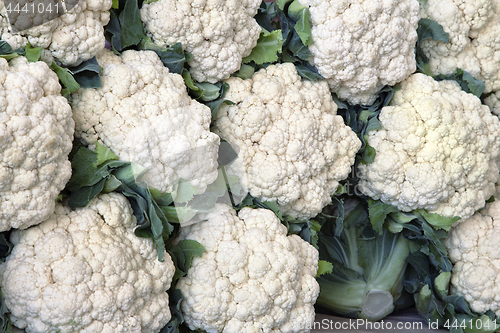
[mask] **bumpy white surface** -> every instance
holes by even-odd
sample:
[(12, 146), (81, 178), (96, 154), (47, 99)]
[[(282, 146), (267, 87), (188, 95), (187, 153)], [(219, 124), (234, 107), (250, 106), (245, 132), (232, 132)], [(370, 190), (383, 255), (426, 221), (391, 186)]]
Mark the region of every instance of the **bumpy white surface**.
[(478, 209), (483, 207), (486, 201), (495, 191), (495, 183), (499, 177), (500, 135), (500, 122), (478, 98), (461, 90), (455, 81), (434, 81), (431, 77), (421, 74), (415, 74), (401, 84), (401, 89), (396, 92), (390, 106), (383, 107), (379, 117), (383, 129), (368, 132), (368, 142), (377, 152), (373, 163), (359, 166), (360, 176), (359, 189), (365, 194), (373, 198), (395, 206), (404, 211), (422, 208), (447, 217), (459, 216), (463, 219), (470, 217)]
[(101, 74), (102, 88), (80, 89), (73, 94), (73, 112), (76, 125), (75, 136), (80, 137), (93, 146), (97, 141), (108, 147), (124, 161), (131, 161), (149, 169), (144, 178), (149, 185), (161, 191), (171, 192), (179, 178), (186, 180), (200, 192), (217, 178), (217, 160), (219, 137), (209, 131), (212, 113), (208, 107), (190, 98), (181, 75), (170, 73), (154, 51), (125, 51), (120, 58), (107, 49), (98, 55), (98, 63), (104, 68)]
[(486, 204), (485, 208), (477, 212), (470, 218), (451, 229), (445, 243), (451, 260), (454, 265), (452, 272), (451, 285), (452, 292), (464, 297), (474, 312), (483, 313), (489, 310), (493, 311), (496, 315), (500, 315), (500, 303), (498, 299), (498, 287), (500, 283), (500, 251), (498, 245), (498, 239), (500, 235), (500, 202), (498, 198), (494, 202)]
[(45, 222), (26, 230), (13, 232), (11, 239), (15, 246), (5, 263), (0, 265), (0, 282), (12, 323), (30, 333), (82, 332), (89, 333), (146, 333), (159, 332), (171, 318), (166, 291), (169, 289), (175, 269), (169, 255), (165, 253), (163, 263), (158, 261), (156, 247), (151, 239), (136, 237), (133, 230), (137, 223), (127, 199), (118, 193), (103, 194), (91, 201), (87, 207), (71, 211), (58, 203), (53, 215)]
[[(421, 8), (420, 13), (422, 17), (431, 19), (442, 25), (445, 32), (449, 34), (450, 44), (429, 39), (422, 43), (421, 48), (429, 58), (430, 70), (435, 74), (451, 74), (456, 68), (460, 68), (468, 72), (485, 83), (485, 93), (500, 92), (500, 0), (428, 0)], [(493, 110), (496, 114), (500, 113), (500, 106), (496, 97), (485, 101)]]
[(237, 104), (220, 108), (214, 123), (214, 131), (224, 139), (239, 147), (239, 155), (229, 170), (238, 176), (244, 189), (249, 191), (252, 196), (279, 203), (283, 212), (297, 218), (309, 218), (318, 214), (331, 200), (330, 196), (336, 191), (340, 181), (347, 177), (361, 143), (354, 132), (344, 124), (342, 117), (336, 115), (337, 106), (333, 101), (326, 81), (314, 82), (306, 80), (302, 81), (293, 64), (287, 63), (278, 65), (272, 65), (255, 73), (251, 79), (230, 78), (226, 81), (230, 87), (225, 98)]
[(328, 82), (333, 92), (351, 104), (362, 104), (369, 105), (373, 103), (379, 90), (386, 85), (392, 86), (405, 79), (415, 71), (416, 67), (414, 49), (417, 38), (416, 30), (419, 18), (418, 14), (419, 4), (417, 0), (396, 0), (392, 1), (374, 0), (299, 0), (299, 3), (309, 8), (311, 24), (311, 31), (313, 43), (309, 48), (312, 54), (311, 62)]
[(499, 91), (493, 92), (484, 99), (484, 103), (490, 107), (491, 112), (497, 115), (498, 116), (500, 116), (500, 89)]
[(71, 108), (65, 98), (61, 96), (61, 88), (57, 77), (44, 62), (29, 63), (24, 57), (18, 57), (9, 63), (4, 59), (0, 59), (0, 231), (16, 228), (23, 229), (41, 222), (50, 216), (54, 208), (55, 200), (71, 176), (71, 165), (67, 157), (71, 150), (74, 130)]
[(191, 76), (199, 82), (207, 81), (214, 83), (227, 78), (233, 73), (239, 70), (242, 58), (249, 55), (256, 44), (260, 34), (261, 28), (253, 17), (260, 6), (261, 0), (160, 0), (144, 5), (141, 9), (141, 18), (144, 23), (147, 33), (152, 39), (154, 43), (160, 46), (169, 46), (179, 42), (182, 43), (183, 49), (191, 53), (193, 57), (189, 63)]
[(308, 332), (314, 321), (315, 314), (313, 306), (319, 293), (319, 286), (315, 279), (319, 256), (317, 249), (296, 235), (286, 236), (287, 230), (271, 210), (243, 208), (238, 214), (227, 205), (217, 205), (211, 212), (202, 217), (208, 221), (191, 225), (181, 230), (180, 239), (189, 239), (196, 240), (204, 246), (206, 251), (201, 258), (195, 258), (187, 276), (180, 279), (177, 285), (184, 295), (182, 306), (184, 318), (191, 329), (201, 329), (211, 333), (217, 332), (234, 333), (267, 332)]
[[(9, 43), (14, 50), (29, 43), (34, 47), (41, 47), (46, 51), (42, 53), (42, 59), (50, 64), (55, 59), (64, 65), (75, 66), (93, 57), (103, 49), (105, 45), (104, 26), (109, 22), (112, 0), (79, 0), (77, 5), (68, 12), (59, 17), (48, 22), (43, 16), (49, 15), (47, 11), (43, 11), (32, 20), (46, 23), (15, 33), (10, 27), (4, 2), (0, 2), (0, 39)], [(41, 4), (48, 6), (49, 1), (35, 1), (35, 5)], [(55, 8), (55, 1), (51, 8)], [(28, 6), (31, 1), (27, 0)]]

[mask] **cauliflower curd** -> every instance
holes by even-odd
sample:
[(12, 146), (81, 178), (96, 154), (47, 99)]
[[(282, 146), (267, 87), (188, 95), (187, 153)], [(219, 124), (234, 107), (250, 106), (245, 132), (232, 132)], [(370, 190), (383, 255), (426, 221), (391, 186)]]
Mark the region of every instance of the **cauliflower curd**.
[(217, 178), (217, 157), (220, 138), (215, 134), (210, 132), (211, 113), (210, 108), (190, 98), (181, 75), (170, 73), (154, 51), (127, 51), (118, 57), (108, 50), (104, 50), (98, 57), (99, 64), (104, 68), (101, 74), (102, 88), (81, 88), (73, 94), (73, 113), (76, 125), (75, 136), (83, 139), (92, 146), (98, 141), (108, 147), (124, 161), (130, 161), (149, 169), (144, 178), (149, 185), (163, 192), (172, 192), (178, 180), (182, 178), (187, 181), (201, 193)]
[(169, 46), (180, 42), (184, 50), (190, 52), (193, 57), (189, 62), (191, 77), (200, 82), (206, 81), (213, 83), (227, 78), (233, 73), (239, 70), (243, 57), (248, 56), (257, 43), (261, 30), (260, 26), (254, 18), (261, 4), (261, 0), (199, 0), (195, 1), (175, 0), (159, 0), (145, 5), (141, 8), (141, 17), (147, 33), (152, 39), (154, 43), (160, 46)]
[(414, 74), (401, 84), (401, 89), (396, 92), (390, 105), (382, 108), (379, 118), (382, 128), (368, 132), (368, 142), (377, 152), (373, 163), (359, 166), (360, 176), (359, 189), (365, 194), (373, 198), (395, 206), (402, 211), (409, 211), (422, 208), (446, 217), (458, 216), (465, 219), (484, 206), (486, 201), (495, 193), (495, 182), (499, 179), (500, 145), (500, 121), (476, 96), (464, 92), (455, 81), (436, 81), (430, 77), (422, 74)]
[(0, 58), (0, 232), (15, 228), (24, 229), (44, 221), (52, 214), (56, 199), (71, 177), (71, 165), (67, 155), (71, 152), (74, 129), (71, 108), (66, 99), (61, 96), (61, 87), (57, 77), (44, 62), (29, 63), (25, 57), (17, 57), (8, 63), (4, 58)]
[(90, 202), (87, 207), (71, 211), (59, 203), (50, 219), (27, 230), (13, 232), (11, 240), (15, 246), (5, 263), (0, 264), (0, 282), (11, 321), (18, 327), (32, 333), (78, 332), (85, 333), (157, 333), (167, 324), (171, 317), (168, 305), (168, 291), (175, 269), (169, 255), (165, 253), (163, 262), (158, 261), (157, 251), (152, 239), (140, 238), (134, 234), (136, 219), (126, 198), (118, 193), (102, 194)]
[(332, 99), (327, 83), (323, 81), (313, 82), (301, 79), (294, 65), (290, 63), (269, 66), (255, 73), (251, 79), (230, 78), (226, 81), (230, 87), (225, 97), (236, 104), (221, 107), (216, 115), (214, 131), (230, 143), (238, 146), (239, 150), (238, 157), (228, 170), (238, 176), (243, 188), (249, 191), (251, 195), (269, 201), (275, 201), (281, 206), (282, 212), (296, 218), (311, 218), (318, 214), (331, 200), (330, 196), (336, 191), (340, 181), (347, 177), (361, 144), (355, 133), (344, 123), (342, 117), (336, 115), (337, 106)]
[[(50, 64), (54, 59), (67, 66), (76, 66), (98, 54), (105, 46), (104, 26), (109, 22), (112, 0), (73, 0), (74, 7), (60, 16), (49, 21), (46, 15), (50, 15), (49, 10), (37, 12), (31, 28), (20, 31), (13, 31), (9, 24), (7, 11), (4, 5), (4, 1), (0, 1), (0, 39), (9, 43), (13, 49), (24, 47), (28, 42), (34, 47), (43, 47), (42, 59)], [(51, 8), (55, 12), (57, 8), (63, 8), (60, 2), (56, 8), (56, 1), (45, 0), (41, 1), (27, 0), (28, 8), (30, 3), (34, 3), (35, 8)], [(49, 2), (52, 7), (48, 6)]]
[(423, 3), (420, 10), (421, 17), (431, 19), (439, 23), (449, 35), (450, 44), (429, 39), (422, 42), (421, 49), (429, 59), (430, 70), (434, 74), (452, 74), (457, 67), (468, 72), (474, 77), (483, 81), (485, 85), (485, 93), (494, 93), (485, 99), (485, 103), (492, 108), (493, 113), (500, 114), (500, 24), (500, 1), (496, 0), (428, 0)]
[(485, 208), (477, 212), (473, 216), (451, 229), (445, 243), (448, 250), (450, 260), (454, 265), (451, 280), (451, 291), (464, 297), (474, 312), (483, 313), (490, 310), (500, 317), (500, 306), (497, 289), (500, 284), (500, 266), (499, 262), (500, 252), (498, 245), (498, 237), (500, 233), (500, 202), (498, 198), (494, 202), (486, 204)]
[(296, 235), (288, 236), (286, 228), (271, 210), (244, 208), (237, 214), (230, 206), (218, 204), (212, 211), (201, 218), (207, 220), (181, 229), (180, 239), (192, 239), (202, 244), (206, 250), (201, 258), (194, 258), (193, 263), (186, 276), (180, 279), (177, 286), (184, 296), (182, 307), (184, 318), (191, 329), (200, 329), (210, 333), (291, 332), (308, 332), (314, 321), (315, 315), (313, 306), (319, 293), (319, 286), (315, 278), (318, 268), (318, 251), (311, 245)]
[(329, 0), (325, 1), (309, 0), (299, 0), (300, 4), (309, 8), (313, 44), (309, 46), (312, 56), (309, 60), (317, 68), (319, 73), (327, 80), (332, 91), (351, 104), (362, 104), (369, 105), (373, 103), (380, 89), (386, 85), (392, 86), (406, 78), (414, 72), (416, 68), (414, 49), (417, 39), (416, 31), (419, 18), (419, 2), (415, 0)]

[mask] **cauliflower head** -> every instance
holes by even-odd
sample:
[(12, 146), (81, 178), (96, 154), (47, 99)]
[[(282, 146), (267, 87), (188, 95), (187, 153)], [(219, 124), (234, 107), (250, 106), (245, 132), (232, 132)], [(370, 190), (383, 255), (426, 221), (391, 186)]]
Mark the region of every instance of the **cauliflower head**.
[(238, 177), (243, 188), (253, 196), (268, 201), (275, 201), (281, 206), (282, 212), (297, 218), (310, 218), (318, 214), (331, 200), (330, 196), (336, 191), (340, 181), (347, 177), (361, 144), (355, 133), (345, 125), (342, 118), (336, 114), (337, 106), (332, 99), (328, 85), (324, 80), (313, 82), (306, 80), (302, 81), (293, 64), (286, 63), (270, 66), (255, 73), (251, 79), (231, 78), (225, 81), (230, 85), (225, 98), (236, 104), (221, 106), (214, 122), (214, 132), (227, 141), (239, 148), (238, 157), (228, 170)]
[(376, 155), (373, 163), (359, 166), (359, 191), (373, 198), (395, 206), (402, 211), (409, 211), (422, 208), (446, 217), (458, 216), (465, 219), (473, 215), (476, 210), (484, 206), (486, 201), (495, 191), (495, 183), (499, 177), (500, 137), (500, 122), (476, 96), (464, 92), (455, 81), (436, 81), (430, 77), (422, 74), (414, 74), (401, 84), (401, 89), (396, 92), (390, 106), (383, 107), (379, 116), (382, 129), (368, 132), (368, 144), (376, 150)]
[[(104, 26), (109, 22), (112, 0), (78, 0), (73, 8), (62, 15), (49, 21), (45, 16), (51, 14), (45, 10), (32, 19), (39, 24), (27, 29), (16, 32), (10, 27), (4, 1), (0, 2), (0, 39), (9, 43), (13, 49), (24, 47), (28, 42), (34, 47), (43, 47), (42, 60), (50, 63), (55, 60), (66, 66), (76, 66), (85, 61), (90, 59), (100, 52), (105, 46)], [(44, 7), (51, 3), (52, 8), (56, 8), (56, 2), (52, 0), (46, 0), (42, 3), (38, 0), (27, 0), (28, 5), (33, 2), (36, 6), (41, 3)]]
[(196, 240), (204, 246), (206, 251), (201, 258), (195, 258), (186, 276), (180, 279), (177, 285), (184, 297), (181, 307), (186, 322), (191, 329), (200, 329), (210, 333), (220, 332), (233, 333), (268, 332), (308, 332), (314, 320), (315, 314), (313, 306), (319, 293), (319, 286), (315, 278), (318, 267), (319, 253), (314, 247), (296, 235), (288, 236), (286, 228), (271, 210), (243, 208), (238, 214), (227, 205), (218, 204), (212, 211), (204, 216), (205, 221), (181, 229), (180, 239), (189, 239)]
[(180, 42), (184, 50), (192, 53), (192, 59), (188, 63), (190, 67), (190, 73), (195, 80), (201, 82), (205, 81), (213, 83), (229, 78), (230, 74), (239, 70), (243, 58), (249, 55), (257, 43), (261, 29), (254, 17), (260, 6), (262, 0), (159, 0), (142, 6), (141, 11), (141, 17), (147, 34), (157, 46), (169, 46)]
[(410, 76), (416, 69), (414, 48), (417, 40), (417, 35), (416, 31), (419, 18), (419, 2), (415, 0), (396, 0), (392, 1), (376, 0), (330, 0), (326, 1), (310, 0), (298, 0), (301, 5), (308, 7), (310, 13), (311, 27), (311, 32), (313, 44), (309, 46), (312, 56), (309, 60), (329, 83), (331, 89), (340, 98), (351, 104), (361, 104), (370, 105), (375, 101), (377, 94), (383, 86), (388, 85), (392, 86)]
[(104, 68), (101, 74), (102, 88), (83, 88), (73, 93), (73, 112), (76, 125), (75, 135), (93, 146), (98, 141), (112, 150), (123, 160), (133, 162), (149, 169), (144, 178), (149, 185), (163, 192), (172, 192), (178, 179), (185, 179), (201, 193), (217, 178), (217, 156), (220, 139), (217, 135), (210, 132), (211, 110), (206, 106), (190, 98), (182, 77), (169, 72), (154, 51), (126, 51), (119, 57), (106, 49), (98, 56), (98, 63)]
[(57, 197), (71, 177), (71, 165), (68, 159), (72, 146), (74, 127), (71, 108), (66, 99), (61, 96), (61, 88), (57, 75), (43, 62), (29, 63), (25, 57), (17, 57), (8, 63), (4, 58), (0, 59), (0, 232), (15, 228), (23, 229), (46, 220), (53, 211)]
[(139, 238), (134, 235), (136, 220), (125, 196), (115, 193), (101, 195), (92, 200), (87, 207), (72, 211), (61, 204), (57, 205), (53, 214), (47, 221), (26, 230), (17, 230), (12, 233), (11, 240), (15, 246), (12, 252), (0, 267), (0, 281), (5, 300), (5, 304), (10, 311), (10, 318), (14, 325), (33, 333), (77, 332), (122, 333), (142, 333), (159, 332), (171, 317), (168, 305), (168, 291), (176, 268), (166, 252), (163, 262), (158, 261), (156, 247), (151, 239)]
[(448, 250), (449, 257), (453, 265), (451, 281), (451, 292), (464, 297), (474, 312), (483, 313), (491, 309), (498, 317), (500, 314), (500, 306), (497, 289), (500, 282), (500, 251), (498, 245), (498, 238), (500, 234), (500, 199), (489, 203), (481, 210), (477, 212), (471, 217), (451, 229), (444, 243)]
[[(420, 11), (421, 18), (428, 18), (438, 22), (449, 35), (450, 44), (429, 39), (422, 42), (421, 49), (428, 58), (431, 72), (436, 75), (441, 74), (452, 74), (456, 68), (460, 68), (472, 74), (475, 78), (483, 80), (485, 87), (485, 93), (496, 92), (500, 93), (500, 41), (500, 1), (496, 0), (429, 0), (422, 4)], [(500, 104), (493, 99), (485, 101), (496, 113), (500, 113)]]

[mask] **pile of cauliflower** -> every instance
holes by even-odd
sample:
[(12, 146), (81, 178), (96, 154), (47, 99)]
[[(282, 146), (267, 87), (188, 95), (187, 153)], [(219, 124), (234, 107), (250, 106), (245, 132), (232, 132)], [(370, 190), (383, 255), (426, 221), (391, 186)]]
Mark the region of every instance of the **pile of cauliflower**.
[[(290, 221), (312, 225), (353, 176), (364, 199), (379, 200), (405, 213), (420, 210), (457, 220), (444, 243), (452, 263), (451, 292), (465, 298), (473, 311), (500, 313), (496, 289), (500, 283), (500, 254), (494, 238), (500, 226), (500, 0), (442, 0), (296, 0), (291, 4), (307, 10), (311, 37), (308, 64), (319, 73), (317, 81), (304, 76), (304, 67), (284, 60), (260, 66), (250, 75), (240, 74), (243, 60), (268, 42), (262, 23), (266, 4), (258, 0), (140, 0), (135, 19), (142, 25), (145, 42), (155, 46), (157, 51), (129, 48), (121, 53), (106, 43), (124, 19), (115, 13), (126, 3), (108, 0), (57, 1), (62, 13), (15, 13), (10, 0), (0, 1), (0, 49), (8, 43), (15, 52), (0, 57), (0, 231), (13, 245), (12, 251), (0, 263), (0, 290), (11, 324), (28, 332), (159, 333), (176, 314), (169, 311), (173, 289), (183, 295), (177, 307), (189, 329), (210, 332), (309, 332), (315, 320), (315, 303), (320, 291), (317, 280), (320, 250), (284, 226)], [(71, 179), (74, 141), (94, 150), (103, 145), (120, 159), (144, 170), (135, 181), (150, 188), (152, 195), (176, 193), (185, 188), (201, 196), (224, 176), (236, 183), (260, 208), (220, 204), (198, 215), (197, 224), (175, 226), (171, 247), (185, 240), (198, 242), (205, 250), (182, 275), (175, 256), (163, 249), (163, 260), (158, 260), (158, 247), (152, 238), (137, 237), (141, 208), (133, 198), (113, 191), (109, 183), (84, 207), (70, 208), (65, 187)], [(63, 81), (53, 67), (74, 68), (95, 58), (100, 67), (100, 87), (83, 87), (63, 97)], [(372, 106), (386, 86), (397, 87), (391, 101), (379, 110), (377, 124), (362, 134), (352, 118), (341, 116), (341, 108)], [(438, 22), (449, 37), (449, 43), (426, 38), (418, 45), (428, 61), (427, 74), (418, 73), (415, 57), (418, 22), (423, 18)], [(203, 98), (193, 98), (192, 85), (186, 83), (186, 71), (197, 85), (223, 87), (225, 103), (212, 110)], [(453, 74), (458, 67), (485, 83), (481, 98), (465, 91), (458, 82), (437, 77)], [(180, 42), (186, 54), (184, 75), (176, 74), (165, 65), (161, 50)], [(238, 154), (229, 165), (223, 165), (219, 149), (226, 140)], [(38, 49), (40, 60), (33, 60), (22, 48)], [(372, 161), (361, 160), (361, 155), (371, 150), (375, 154)], [(26, 0), (26, 6), (37, 5), (41, 2)]]

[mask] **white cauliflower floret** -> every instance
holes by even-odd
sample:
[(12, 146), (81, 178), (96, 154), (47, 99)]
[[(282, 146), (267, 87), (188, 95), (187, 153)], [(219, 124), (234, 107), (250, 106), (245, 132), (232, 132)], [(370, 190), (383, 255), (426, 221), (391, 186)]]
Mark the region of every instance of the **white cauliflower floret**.
[(154, 43), (160, 46), (169, 46), (180, 42), (184, 50), (190, 52), (193, 56), (189, 63), (191, 76), (198, 82), (207, 81), (213, 83), (226, 79), (233, 73), (239, 70), (243, 57), (248, 56), (256, 44), (260, 34), (261, 28), (253, 17), (257, 12), (262, 0), (188, 0), (159, 0), (148, 4), (144, 4), (141, 9), (141, 18), (144, 23), (147, 35), (151, 37)]
[(485, 98), (484, 99), (484, 103), (490, 107), (491, 112), (497, 115), (498, 116), (500, 116), (500, 90), (496, 91), (497, 92), (492, 93)]
[(372, 104), (381, 88), (386, 85), (392, 86), (404, 80), (415, 71), (416, 67), (414, 49), (417, 38), (416, 30), (419, 18), (418, 14), (419, 4), (417, 0), (396, 0), (392, 1), (374, 0), (331, 0), (327, 1), (307, 0), (299, 0), (300, 4), (309, 8), (311, 24), (311, 32), (313, 44), (308, 47), (313, 56), (309, 59), (323, 77), (328, 80), (331, 90), (341, 98), (352, 104)]
[(46, 220), (54, 210), (55, 200), (71, 176), (71, 165), (67, 157), (71, 150), (74, 130), (71, 108), (66, 99), (62, 96), (58, 78), (44, 62), (29, 63), (25, 57), (18, 57), (9, 63), (4, 59), (0, 59), (0, 232), (15, 228), (23, 229)]
[(422, 209), (448, 217), (460, 216), (463, 220), (469, 217), (477, 210), (485, 205), (485, 200), (495, 193), (495, 183), (499, 177), (500, 137), (500, 122), (476, 96), (464, 92), (455, 81), (435, 81), (431, 77), (421, 74), (414, 74), (401, 84), (401, 89), (396, 92), (390, 106), (383, 107), (379, 116), (382, 128), (368, 132), (368, 142), (377, 152), (373, 163), (359, 166), (360, 176), (359, 189), (363, 193), (373, 198), (395, 206), (402, 211)]
[[(422, 18), (428, 18), (438, 22), (449, 35), (450, 44), (429, 39), (422, 42), (421, 49), (429, 59), (430, 70), (434, 74), (452, 74), (457, 67), (468, 72), (476, 78), (482, 80), (485, 85), (485, 93), (500, 91), (500, 43), (500, 1), (496, 0), (429, 0), (422, 4), (420, 12)], [(487, 102), (499, 114), (498, 102), (494, 104), (494, 100), (490, 100), (493, 105)]]
[(495, 200), (494, 202), (486, 204), (485, 208), (479, 211), (469, 218), (451, 229), (445, 242), (453, 267), (451, 281), (451, 292), (464, 297), (474, 312), (482, 313), (491, 310), (498, 316), (500, 315), (500, 303), (498, 299), (497, 287), (500, 283), (500, 251), (498, 245), (498, 239), (500, 235), (500, 200)]
[(251, 79), (230, 78), (226, 81), (230, 87), (225, 97), (236, 105), (220, 107), (214, 123), (214, 131), (230, 143), (238, 146), (239, 150), (238, 157), (228, 170), (238, 176), (243, 188), (253, 196), (264, 200), (277, 202), (284, 213), (297, 218), (309, 218), (318, 214), (331, 200), (330, 196), (336, 191), (340, 181), (347, 177), (361, 144), (355, 133), (345, 125), (342, 118), (336, 114), (337, 106), (333, 101), (327, 83), (323, 81), (313, 82), (306, 80), (302, 81), (293, 64), (286, 63), (278, 65), (272, 65), (255, 73)]
[(45, 333), (66, 332), (139, 333), (159, 332), (170, 320), (167, 291), (171, 283), (175, 269), (169, 255), (165, 252), (163, 262), (158, 261), (156, 247), (151, 239), (135, 237), (136, 219), (126, 198), (119, 193), (102, 194), (91, 201), (87, 207), (72, 211), (68, 208), (58, 204), (53, 215), (43, 223), (23, 231), (14, 231), (10, 238), (15, 246), (12, 252), (0, 267), (0, 282), (6, 305), (10, 312), (10, 319), (14, 325), (31, 333)]
[[(14, 32), (10, 26), (6, 9), (4, 5), (4, 1), (0, 2), (0, 39), (9, 43), (13, 49), (24, 47), (28, 42), (34, 47), (41, 47), (46, 51), (42, 53), (42, 59), (50, 64), (54, 59), (67, 66), (76, 66), (98, 54), (105, 46), (104, 26), (109, 22), (110, 16), (109, 10), (112, 5), (112, 0), (80, 0), (71, 2), (77, 4), (72, 8), (60, 16), (52, 19), (48, 10), (40, 11), (33, 19), (33, 23), (29, 29)], [(63, 11), (62, 5), (48, 0), (42, 2), (38, 0), (27, 0), (28, 8), (48, 8), (50, 2), (53, 13), (59, 10)], [(39, 7), (40, 3), (44, 7)]]
[(73, 112), (76, 125), (75, 136), (83, 139), (92, 146), (98, 141), (112, 150), (123, 160), (133, 162), (149, 169), (144, 179), (151, 186), (163, 192), (171, 192), (180, 178), (186, 180), (200, 192), (217, 178), (217, 158), (220, 138), (209, 131), (212, 113), (208, 107), (190, 98), (182, 77), (169, 72), (154, 51), (125, 51), (120, 58), (107, 49), (98, 55), (98, 63), (104, 68), (101, 74), (102, 88), (80, 89), (73, 94)]
[(181, 229), (180, 239), (192, 239), (202, 244), (206, 250), (201, 258), (194, 258), (193, 263), (186, 276), (180, 279), (177, 286), (183, 294), (182, 311), (186, 322), (191, 329), (199, 329), (212, 333), (218, 332), (235, 333), (266, 332), (308, 332), (314, 321), (315, 314), (313, 306), (319, 293), (319, 286), (315, 279), (318, 266), (319, 253), (316, 249), (297, 235), (287, 236), (287, 230), (271, 210), (244, 208), (237, 214), (230, 206), (218, 204), (211, 212), (203, 216), (206, 221)]

